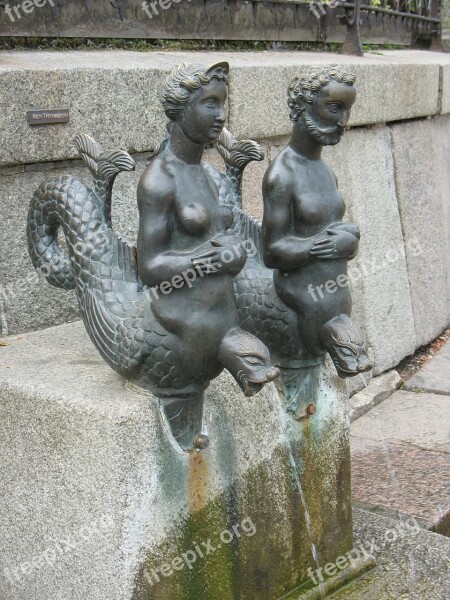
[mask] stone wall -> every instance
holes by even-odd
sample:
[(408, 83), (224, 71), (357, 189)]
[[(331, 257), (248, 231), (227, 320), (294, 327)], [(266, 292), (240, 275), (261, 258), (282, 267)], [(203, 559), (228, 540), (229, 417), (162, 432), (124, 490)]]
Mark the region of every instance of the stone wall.
[(443, 0), (442, 13), (442, 37), (444, 45), (450, 51), (450, 0)]
[[(229, 98), (228, 126), (237, 138), (249, 137), (261, 142), (265, 151), (265, 161), (249, 165), (244, 176), (244, 202), (249, 213), (261, 218), (262, 206), (260, 187), (263, 173), (282, 145), (286, 143), (291, 127), (285, 100), (287, 84), (303, 64), (340, 62), (357, 72), (357, 100), (352, 114), (351, 128), (337, 147), (326, 149), (326, 155), (336, 173), (348, 207), (347, 217), (361, 226), (362, 239), (360, 255), (352, 265), (354, 309), (358, 321), (365, 326), (378, 373), (395, 366), (401, 359), (440, 333), (450, 321), (449, 262), (450, 57), (440, 53), (413, 51), (390, 51), (359, 58), (325, 54), (290, 53), (227, 53), (232, 69)], [(27, 253), (24, 230), (28, 205), (34, 189), (41, 178), (68, 173), (89, 181), (90, 175), (76, 158), (72, 142), (75, 133), (87, 132), (108, 148), (124, 148), (136, 156), (137, 172), (119, 175), (114, 192), (114, 225), (133, 240), (137, 226), (135, 189), (149, 152), (164, 134), (164, 118), (157, 99), (163, 77), (170, 67), (183, 60), (209, 63), (225, 57), (220, 53), (147, 53), (98, 51), (94, 52), (5, 52), (0, 55), (0, 71), (5, 88), (0, 99), (0, 122), (6, 143), (0, 148), (0, 206), (3, 219), (0, 243), (0, 308), (3, 332), (19, 333), (79, 318), (74, 296), (52, 288), (34, 274)], [(26, 124), (26, 109), (70, 107), (71, 123), (31, 128)], [(210, 149), (205, 158), (220, 165), (217, 153)]]

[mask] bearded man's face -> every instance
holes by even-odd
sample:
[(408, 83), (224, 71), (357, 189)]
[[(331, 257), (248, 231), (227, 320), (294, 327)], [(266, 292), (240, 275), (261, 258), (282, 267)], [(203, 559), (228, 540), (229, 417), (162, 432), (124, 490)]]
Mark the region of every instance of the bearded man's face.
[(356, 92), (355, 87), (332, 80), (320, 89), (314, 100), (311, 104), (305, 103), (304, 108), (299, 117), (299, 121), (303, 123), (304, 127), (312, 139), (316, 142), (324, 146), (337, 144), (341, 139), (349, 120), (351, 109), (354, 103), (356, 96)]

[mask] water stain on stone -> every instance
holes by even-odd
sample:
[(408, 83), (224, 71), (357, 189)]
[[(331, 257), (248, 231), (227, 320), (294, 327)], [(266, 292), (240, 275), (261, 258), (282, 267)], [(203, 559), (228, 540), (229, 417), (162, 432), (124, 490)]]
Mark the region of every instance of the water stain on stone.
[[(145, 549), (146, 556), (135, 582), (134, 600), (266, 600), (280, 598), (308, 580), (308, 568), (316, 569), (305, 514), (287, 444), (289, 440), (312, 523), (312, 536), (318, 549), (322, 566), (351, 549), (350, 468), (347, 434), (342, 432), (338, 408), (324, 404), (312, 418), (290, 422), (286, 441), (275, 448), (270, 457), (233, 481), (230, 472), (229, 485), (219, 496), (211, 498), (211, 485), (217, 476), (209, 460), (209, 451), (192, 453), (174, 469), (173, 458), (168, 458), (161, 472), (170, 473), (161, 495), (168, 498), (179, 491), (182, 478), (189, 512), (183, 517), (175, 517), (163, 543)], [(195, 562), (151, 584), (146, 576), (163, 563), (172, 564), (173, 559), (188, 554)], [(237, 448), (231, 447), (226, 454), (222, 448), (221, 456), (226, 455), (228, 465)], [(244, 521), (247, 525), (247, 534), (243, 527)], [(239, 526), (239, 535), (234, 531)]]
[(207, 502), (208, 494), (208, 465), (203, 452), (194, 452), (189, 454), (189, 468), (188, 483), (189, 505), (189, 511), (192, 513), (198, 512), (204, 508)]

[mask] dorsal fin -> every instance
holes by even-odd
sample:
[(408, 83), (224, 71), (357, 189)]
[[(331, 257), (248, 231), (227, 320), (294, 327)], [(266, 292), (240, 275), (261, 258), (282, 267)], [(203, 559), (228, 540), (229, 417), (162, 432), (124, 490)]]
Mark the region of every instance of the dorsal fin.
[(100, 156), (103, 151), (102, 147), (91, 137), (86, 134), (79, 134), (74, 139), (74, 144), (79, 154), (94, 176), (96, 175), (97, 165)]
[(250, 140), (236, 140), (231, 133), (224, 127), (215, 146), (221, 156), (228, 167), (233, 167), (242, 172), (247, 164), (252, 161), (261, 161), (264, 157), (264, 153), (261, 147), (257, 142)]
[(118, 150), (116, 151), (104, 152), (100, 154), (97, 167), (97, 175), (99, 179), (107, 180), (122, 171), (135, 171), (135, 162), (131, 156), (125, 151)]
[(103, 210), (107, 226), (112, 228), (111, 215), (112, 187), (116, 176), (123, 171), (135, 171), (135, 162), (131, 156), (126, 152), (121, 150), (116, 150), (104, 152), (102, 148), (93, 138), (86, 134), (79, 134), (74, 139), (74, 143), (83, 161), (88, 167), (94, 178), (94, 191), (98, 198), (103, 204)]

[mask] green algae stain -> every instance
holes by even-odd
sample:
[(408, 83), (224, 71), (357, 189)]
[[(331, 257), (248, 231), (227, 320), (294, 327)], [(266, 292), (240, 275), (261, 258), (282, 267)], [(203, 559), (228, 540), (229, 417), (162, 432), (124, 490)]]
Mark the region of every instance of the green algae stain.
[(228, 530), (228, 507), (222, 495), (214, 501), (210, 502), (202, 509), (193, 513), (176, 527), (178, 534), (170, 533), (165, 542), (150, 552), (140, 572), (133, 600), (211, 600), (219, 598), (230, 599), (240, 598), (235, 589), (235, 561), (233, 556), (236, 551), (236, 546), (233, 542), (234, 535)]
[[(274, 600), (289, 594), (301, 584), (308, 586), (308, 568), (318, 569), (311, 552), (312, 542), (318, 548), (321, 567), (351, 549), (350, 461), (348, 442), (344, 432), (336, 436), (335, 410), (323, 399), (322, 409), (314, 418), (295, 421), (290, 415), (286, 441), (275, 449), (270, 458), (239, 478), (218, 497), (209, 499), (211, 475), (206, 453), (195, 454), (184, 460), (175, 461), (168, 457), (168, 465), (160, 465), (164, 480), (161, 490), (161, 501), (183, 494), (188, 504), (188, 516), (175, 519), (162, 544), (149, 548), (137, 578), (133, 600)], [(308, 531), (305, 511), (298, 488), (296, 474), (300, 478), (312, 531)], [(236, 457), (233, 444), (228, 453), (223, 453), (228, 462)], [(287, 442), (294, 456), (295, 468), (291, 465)], [(247, 534), (241, 527), (247, 523)]]
[(188, 516), (178, 519), (162, 544), (149, 551), (138, 577), (133, 600), (209, 600), (218, 596), (231, 599), (240, 597), (235, 592), (235, 562), (236, 543), (234, 531), (229, 531), (229, 515), (232, 505), (225, 495), (220, 496), (213, 501), (208, 501), (209, 479), (209, 467), (203, 453), (193, 453), (188, 456), (184, 464), (184, 473), (176, 469), (178, 477), (162, 487), (162, 493), (175, 493), (177, 486), (183, 485), (188, 505)]
[[(306, 525), (306, 520), (286, 446), (279, 446), (272, 455), (270, 461), (260, 465), (213, 500), (208, 500), (204, 492), (208, 482), (208, 466), (198, 459), (190, 465), (188, 491), (191, 513), (174, 525), (163, 544), (150, 550), (138, 576), (133, 600), (272, 600), (282, 597), (308, 580), (307, 567), (317, 568), (311, 553), (311, 541)], [(339, 523), (339, 512), (328, 510), (329, 499), (322, 494), (324, 471), (315, 469), (315, 451), (307, 426), (301, 440), (292, 445), (297, 459), (311, 514), (313, 533), (321, 552), (321, 564), (331, 561), (346, 550), (349, 542), (348, 522)], [(343, 465), (343, 472), (337, 477), (343, 477), (345, 488), (348, 477), (348, 465)], [(156, 571), (159, 581), (151, 574)]]
[[(301, 464), (301, 478), (304, 491), (306, 505), (309, 513), (313, 531), (313, 537), (318, 549), (319, 559), (321, 565), (334, 560), (337, 547), (343, 552), (351, 549), (352, 545), (351, 487), (350, 466), (350, 453), (348, 445), (342, 437), (339, 444), (328, 444), (328, 439), (332, 439), (333, 434), (325, 424), (320, 428), (307, 418), (302, 424), (303, 429), (300, 443), (296, 445), (296, 456)], [(321, 430), (318, 440), (317, 429)]]

